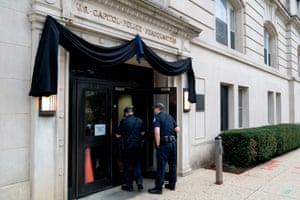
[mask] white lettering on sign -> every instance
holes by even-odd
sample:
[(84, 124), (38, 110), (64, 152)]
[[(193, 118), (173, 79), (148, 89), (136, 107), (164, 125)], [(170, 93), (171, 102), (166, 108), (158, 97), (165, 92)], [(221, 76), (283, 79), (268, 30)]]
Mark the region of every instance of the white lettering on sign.
[(92, 6), (82, 2), (77, 2), (75, 3), (76, 11), (82, 14), (87, 16), (92, 17), (96, 20), (102, 20), (113, 23), (125, 28), (133, 30), (139, 33), (143, 33), (150, 36), (154, 37), (158, 39), (167, 41), (171, 43), (176, 44), (176, 38), (170, 36), (166, 34), (161, 33), (157, 31), (155, 31), (149, 28), (143, 27), (143, 26), (133, 22), (125, 19), (121, 19), (121, 18), (112, 14), (110, 14), (98, 8), (93, 8)]

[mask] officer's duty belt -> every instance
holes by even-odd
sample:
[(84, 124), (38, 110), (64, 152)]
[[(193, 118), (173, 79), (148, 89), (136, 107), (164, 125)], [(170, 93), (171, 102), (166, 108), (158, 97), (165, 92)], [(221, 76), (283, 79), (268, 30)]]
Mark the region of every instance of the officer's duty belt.
[(176, 142), (176, 140), (175, 136), (164, 136), (160, 138), (160, 141), (163, 142)]
[(128, 143), (141, 143), (143, 141), (141, 140), (137, 140), (132, 139), (125, 141)]

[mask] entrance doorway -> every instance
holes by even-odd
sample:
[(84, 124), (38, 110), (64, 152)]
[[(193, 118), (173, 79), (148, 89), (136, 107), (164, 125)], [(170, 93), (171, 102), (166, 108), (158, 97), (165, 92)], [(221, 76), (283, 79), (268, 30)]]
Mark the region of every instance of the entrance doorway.
[(122, 184), (122, 172), (123, 172), (119, 142), (114, 136), (118, 124), (122, 117), (124, 107), (128, 105), (134, 105), (135, 115), (143, 119), (146, 126), (146, 132), (145, 143), (143, 153), (143, 172), (145, 177), (153, 177), (156, 164), (154, 153), (153, 133), (152, 129), (153, 112), (152, 107), (155, 101), (159, 101), (165, 103), (168, 112), (176, 118), (176, 88), (153, 88), (153, 70), (149, 68), (137, 67), (129, 65), (125, 65), (109, 68), (101, 68), (88, 61), (84, 63), (77, 59), (71, 57), (70, 70), (70, 114), (69, 152), (68, 179), (69, 199), (75, 199)]
[[(177, 113), (176, 106), (177, 106), (176, 101), (177, 96), (175, 87), (169, 88), (163, 88), (141, 89), (135, 89), (116, 87), (114, 90), (114, 111), (113, 122), (115, 123), (120, 121), (123, 117), (123, 110), (126, 106), (131, 105), (133, 106), (135, 116), (140, 117), (144, 121), (146, 130), (145, 136), (145, 140), (143, 152), (142, 168), (143, 176), (149, 178), (154, 178), (156, 169), (156, 161), (154, 143), (153, 120), (154, 116), (152, 108), (155, 102), (163, 102), (166, 106), (166, 112), (173, 116), (176, 120)], [(122, 159), (120, 150), (119, 151), (114, 153), (119, 156), (116, 156), (120, 164)], [(123, 166), (119, 164), (119, 171), (122, 172), (123, 170)], [(114, 127), (117, 127), (117, 124), (114, 124)], [(116, 150), (117, 148), (113, 148)]]

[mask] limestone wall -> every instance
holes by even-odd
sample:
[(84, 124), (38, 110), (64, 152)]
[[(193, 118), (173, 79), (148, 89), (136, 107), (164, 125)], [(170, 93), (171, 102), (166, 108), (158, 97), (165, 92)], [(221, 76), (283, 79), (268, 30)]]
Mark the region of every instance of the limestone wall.
[(0, 199), (15, 200), (23, 199), (28, 200), (30, 199), (30, 149), (30, 135), (29, 100), (28, 94), (31, 74), (31, 28), (27, 15), (30, 8), (30, 0), (11, 0), (9, 1), (0, 1), (0, 11), (1, 15), (0, 26), (0, 89), (1, 93), (0, 98), (0, 175)]

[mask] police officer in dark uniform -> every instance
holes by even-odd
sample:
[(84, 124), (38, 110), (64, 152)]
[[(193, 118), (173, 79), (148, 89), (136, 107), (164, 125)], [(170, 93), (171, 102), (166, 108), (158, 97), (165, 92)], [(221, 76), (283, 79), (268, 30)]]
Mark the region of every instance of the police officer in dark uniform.
[(181, 130), (178, 126), (173, 117), (164, 112), (165, 108), (164, 104), (160, 103), (156, 103), (154, 107), (155, 118), (153, 119), (154, 126), (155, 142), (157, 150), (157, 168), (155, 184), (154, 188), (148, 190), (149, 193), (156, 194), (162, 194), (162, 186), (164, 185), (165, 171), (165, 166), (168, 161), (169, 167), (169, 175), (170, 173), (169, 183), (165, 185), (165, 188), (172, 190), (176, 190), (175, 189), (177, 178), (177, 160), (176, 143), (176, 139), (177, 133)]
[(145, 131), (144, 122), (139, 118), (134, 116), (133, 109), (132, 107), (126, 107), (124, 110), (124, 119), (120, 123), (118, 127), (118, 132), (116, 135), (117, 138), (123, 137), (123, 153), (124, 175), (125, 185), (122, 186), (122, 190), (133, 192), (133, 175), (134, 175), (138, 190), (141, 191), (143, 188), (143, 180), (141, 170), (141, 165), (142, 147), (144, 139), (143, 138)]

